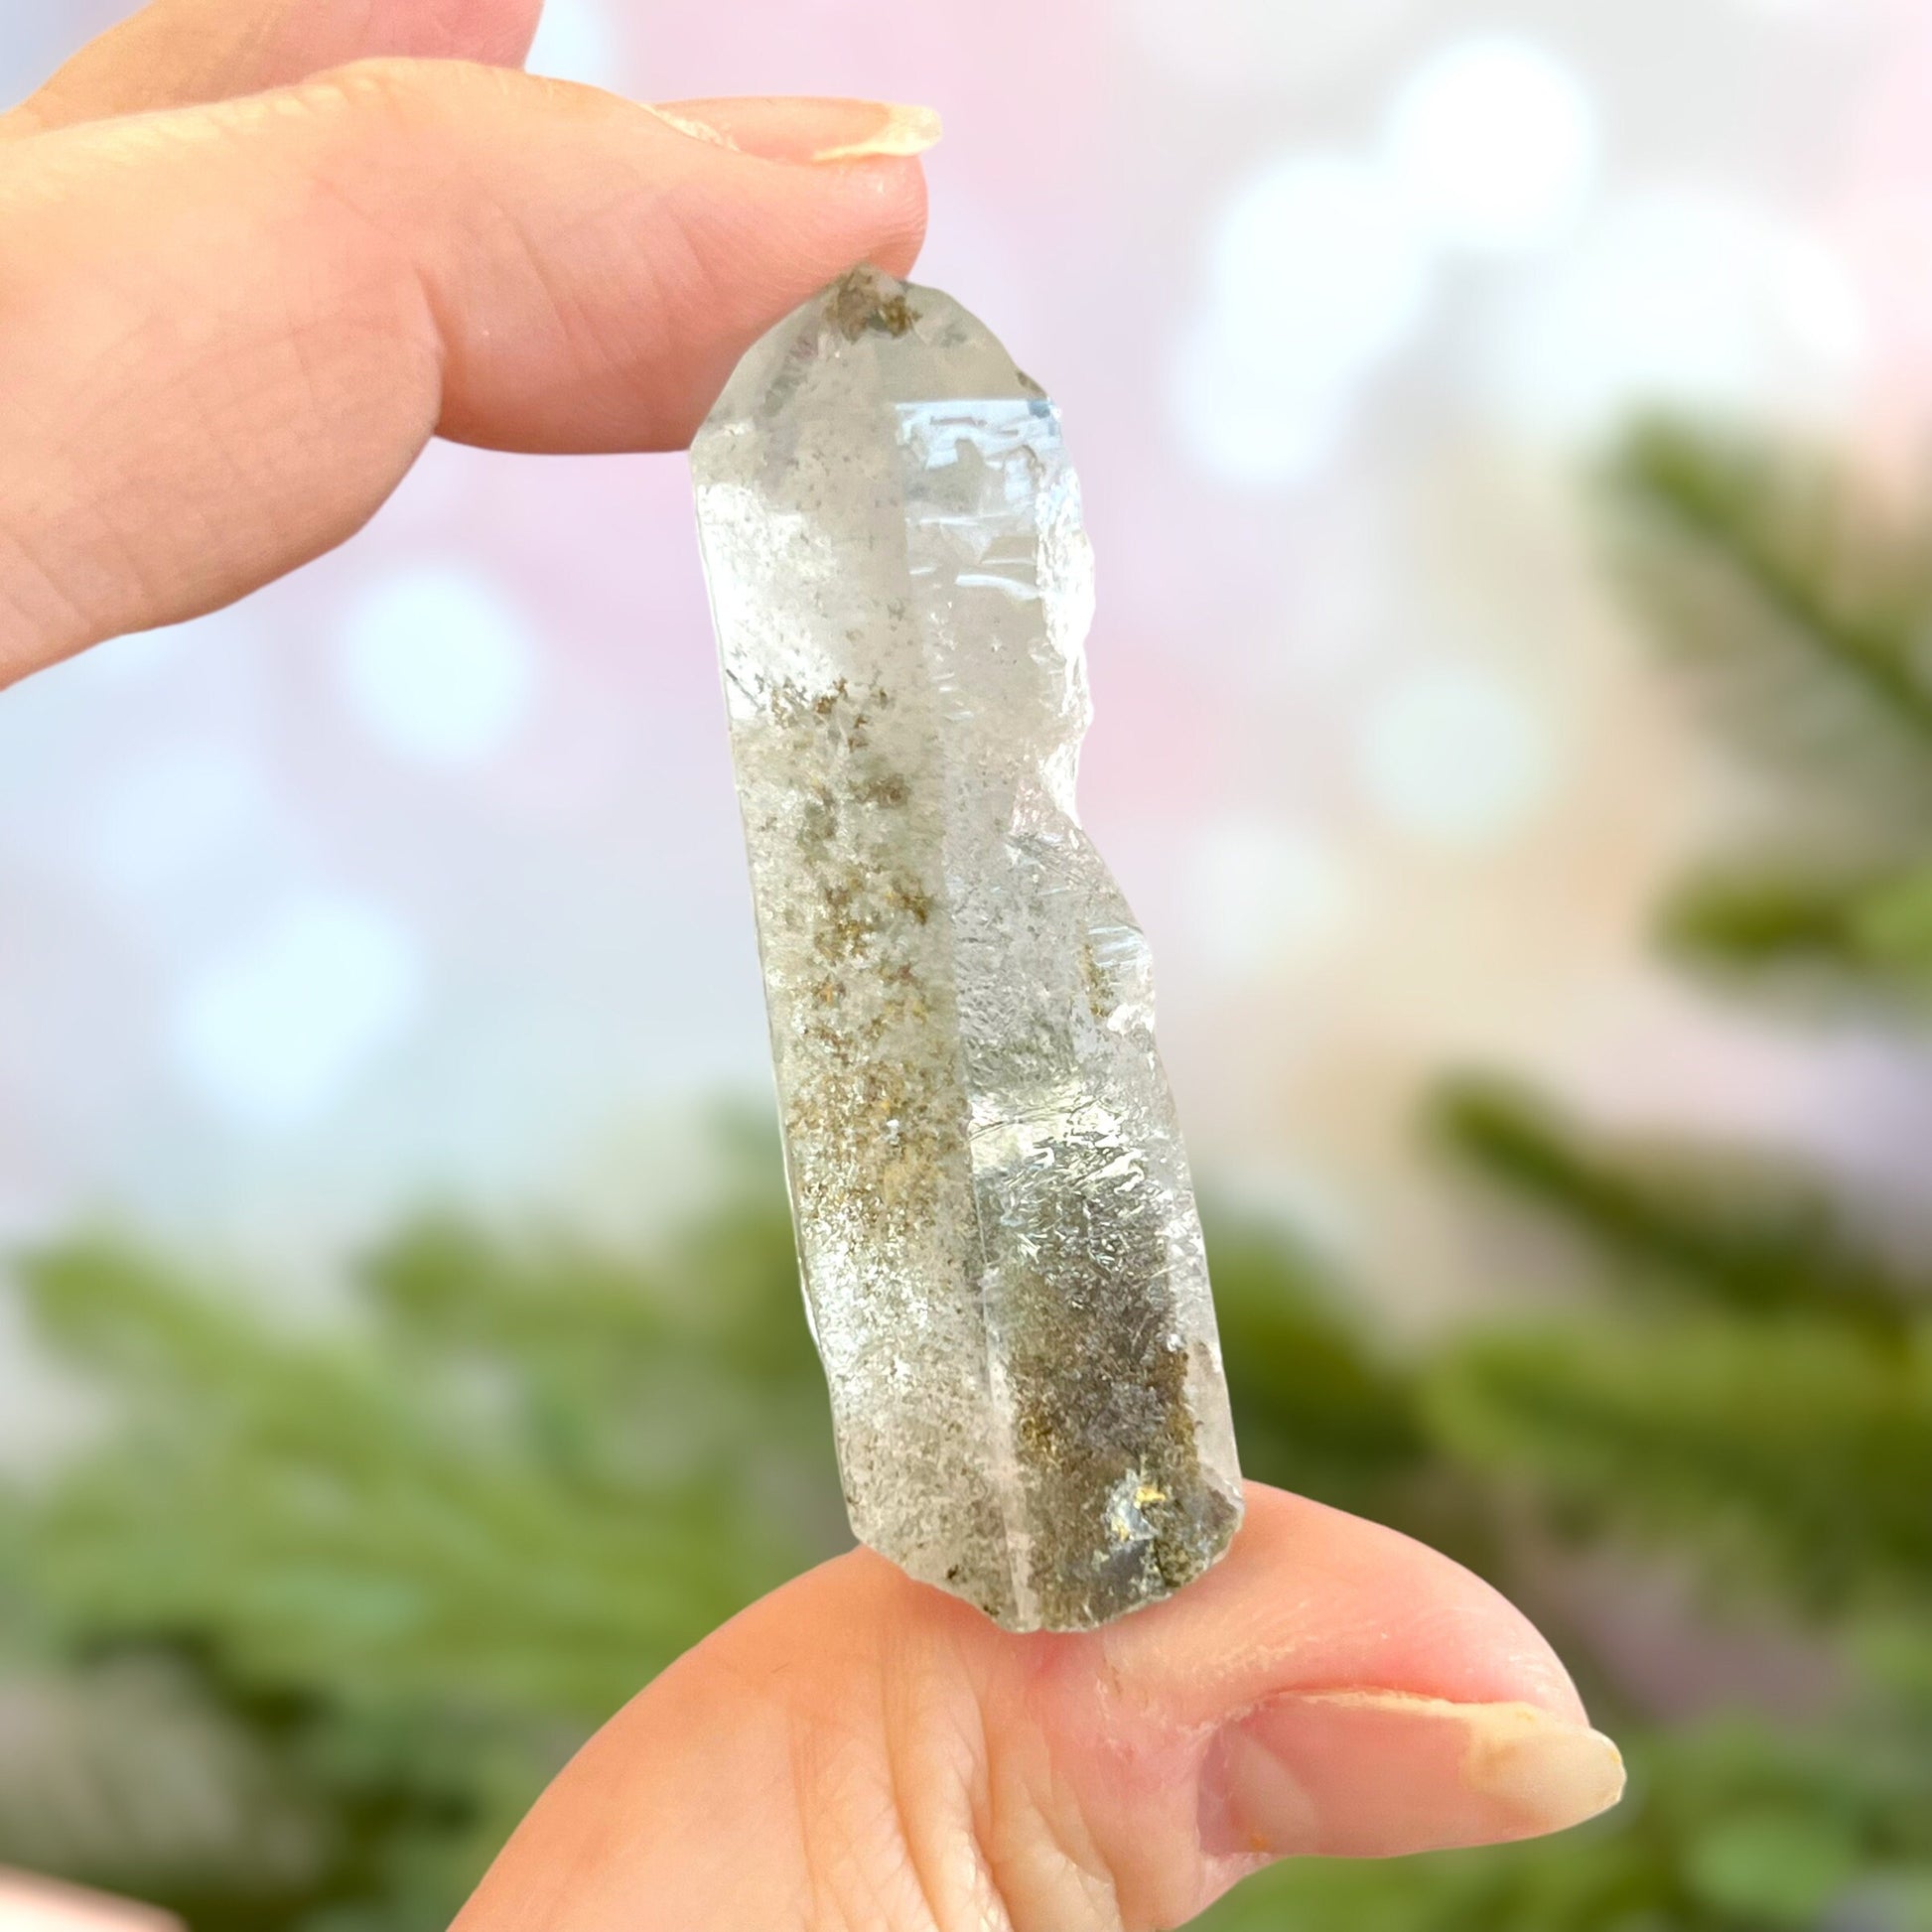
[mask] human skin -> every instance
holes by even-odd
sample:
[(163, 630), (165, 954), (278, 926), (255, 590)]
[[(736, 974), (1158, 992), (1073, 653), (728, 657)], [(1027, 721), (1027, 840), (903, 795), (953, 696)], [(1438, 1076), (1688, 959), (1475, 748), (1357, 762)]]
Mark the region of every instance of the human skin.
[[(656, 109), (518, 72), (541, 0), (161, 0), (83, 52), (0, 126), (0, 686), (110, 636), (214, 610), (333, 547), (372, 516), (434, 434), (510, 452), (680, 448), (748, 343), (812, 291), (860, 259), (905, 273), (924, 229), (919, 148), (937, 133), (928, 116), (860, 102), (708, 101)], [(1305, 1500), (1251, 1485), (1247, 1522), (1223, 1564), (1175, 1597), (1096, 1633), (1016, 1637), (863, 1550), (823, 1566), (747, 1610), (642, 1689), (558, 1776), (458, 1917), (459, 1932), (1137, 1932), (1183, 1923), (1247, 1870), (1296, 1853), (1379, 1856), (1526, 1837), (1572, 1825), (1616, 1801), (1623, 1773), (1546, 1642), (1487, 1585), (1411, 1540)]]

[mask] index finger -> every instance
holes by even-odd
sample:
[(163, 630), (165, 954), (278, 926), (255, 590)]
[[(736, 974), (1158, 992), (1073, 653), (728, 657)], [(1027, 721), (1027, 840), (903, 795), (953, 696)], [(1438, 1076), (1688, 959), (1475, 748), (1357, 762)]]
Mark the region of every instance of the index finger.
[(924, 182), (907, 149), (932, 138), (932, 127), (878, 103), (765, 101), (722, 133), (688, 111), (666, 114), (587, 88), (457, 63), (372, 62), (290, 88), (200, 108), (74, 127), (0, 150), (0, 685), (108, 635), (182, 620), (224, 604), (346, 538), (378, 507), (433, 433), (509, 450), (582, 452), (681, 448), (743, 349), (785, 311), (859, 260), (907, 269), (924, 229)]

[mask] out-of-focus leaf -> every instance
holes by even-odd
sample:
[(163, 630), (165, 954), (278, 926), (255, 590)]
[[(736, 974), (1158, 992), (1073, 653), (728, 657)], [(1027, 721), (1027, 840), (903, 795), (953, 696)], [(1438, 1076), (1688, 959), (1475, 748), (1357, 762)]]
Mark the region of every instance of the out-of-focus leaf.
[(1860, 1847), (1850, 1827), (1818, 1811), (1794, 1808), (1768, 1808), (1727, 1818), (1703, 1834), (1691, 1847), (1684, 1868), (1694, 1896), (1717, 1911), (1747, 1923), (1797, 1929), (1816, 1924), (1827, 1905), (1848, 1886), (1861, 1865)]
[(1883, 1336), (1901, 1337), (1932, 1304), (1932, 1270), (1916, 1275), (1877, 1249), (1825, 1185), (1796, 1160), (1766, 1151), (1605, 1136), (1579, 1127), (1546, 1101), (1509, 1082), (1466, 1076), (1444, 1084), (1431, 1102), (1431, 1129), (1439, 1142), (1512, 1197), (1540, 1211), (1635, 1279), (1687, 1301), (1747, 1315), (1802, 1315)]
[(1223, 1214), (1209, 1214), (1208, 1250), (1223, 1350), (1244, 1468), (1249, 1474), (1344, 1507), (1372, 1510), (1389, 1502), (1393, 1487), (1415, 1476), (1426, 1454), (1409, 1374), (1375, 1347), (1334, 1280), (1281, 1231)]
[(1932, 1603), (1932, 1517), (1925, 1478), (1932, 1467), (1932, 1331), (1895, 1343), (1801, 1319), (1756, 1325), (1708, 1319), (1630, 1325), (1599, 1321), (1559, 1329), (1471, 1336), (1449, 1349), (1433, 1369), (1428, 1400), (1435, 1427), (1451, 1452), (1527, 1491), (1571, 1528), (1682, 1541), (1715, 1583), (1771, 1588), (1810, 1609), (1896, 1615)]
[(1795, 821), (1807, 838), (1849, 821), (1843, 807), (1863, 805), (1869, 838), (1886, 844), (1924, 808), (1932, 781), (1932, 539), (1922, 522), (1891, 515), (1858, 484), (1819, 459), (1679, 419), (1641, 423), (1617, 448), (1604, 473), (1625, 569), (1674, 654), (1697, 671), (1710, 694), (1712, 718), (1761, 757), (1817, 786)]
[(1795, 991), (1826, 990), (1917, 1002), (1932, 994), (1932, 867), (1914, 860), (1890, 871), (1802, 869), (1787, 859), (1728, 864), (1691, 879), (1666, 906), (1661, 931), (1665, 944), (1700, 965), (1761, 976), (1773, 975)]

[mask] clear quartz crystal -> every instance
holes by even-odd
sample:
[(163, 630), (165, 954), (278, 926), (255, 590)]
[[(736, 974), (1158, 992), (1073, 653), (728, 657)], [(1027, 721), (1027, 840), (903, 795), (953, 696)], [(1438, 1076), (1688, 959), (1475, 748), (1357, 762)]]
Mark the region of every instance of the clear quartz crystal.
[(843, 1477), (855, 1533), (914, 1576), (960, 1594), (1012, 1629), (1088, 1627), (1174, 1591), (1222, 1555), (1241, 1517), (1240, 1485), (1202, 1246), (1182, 1144), (1154, 1041), (1150, 960), (1144, 936), (1074, 814), (1076, 759), (1090, 717), (1083, 644), (1092, 610), (1091, 559), (1056, 411), (981, 324), (944, 295), (860, 268), (800, 307), (748, 351), (693, 445), (692, 463), (751, 866), (791, 1194), (809, 1312), (831, 1389)]

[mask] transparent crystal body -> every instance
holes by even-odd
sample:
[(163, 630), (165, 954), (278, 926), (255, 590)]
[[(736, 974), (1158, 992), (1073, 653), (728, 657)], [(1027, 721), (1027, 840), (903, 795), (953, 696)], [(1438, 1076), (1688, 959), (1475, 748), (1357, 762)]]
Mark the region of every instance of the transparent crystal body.
[(692, 446), (692, 465), (750, 861), (791, 1195), (808, 1310), (830, 1386), (843, 1478), (855, 1534), (915, 1576), (967, 1598), (1012, 1629), (1088, 1627), (1173, 1591), (1223, 1553), (1241, 1517), (1239, 1479), (1202, 1246), (1183, 1147), (1155, 1044), (1148, 945), (1074, 812), (1076, 760), (1090, 715), (1083, 651), (1092, 606), (1092, 563), (1055, 410), (983, 326), (943, 294), (860, 269), (802, 306), (749, 350)]

